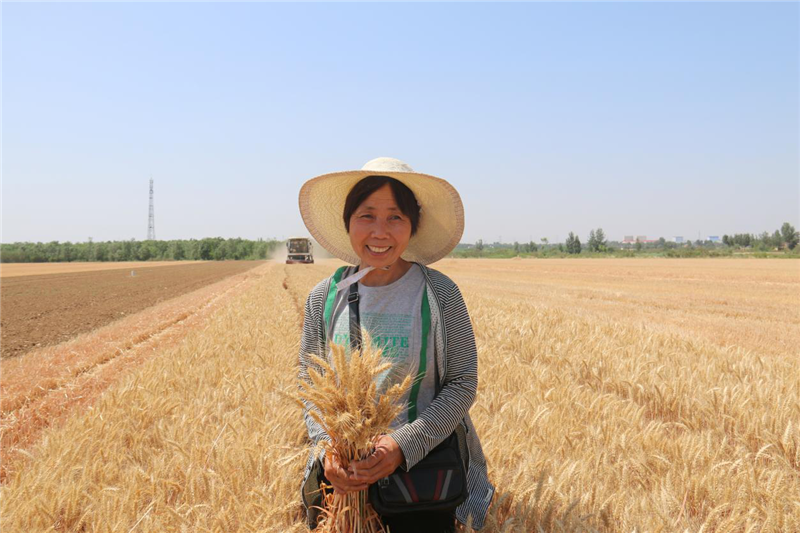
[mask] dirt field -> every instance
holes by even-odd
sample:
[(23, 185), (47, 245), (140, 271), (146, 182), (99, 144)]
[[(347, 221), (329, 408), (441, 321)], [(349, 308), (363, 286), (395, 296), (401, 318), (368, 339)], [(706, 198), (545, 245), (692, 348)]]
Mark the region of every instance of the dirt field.
[[(800, 291), (800, 262), (774, 260), (446, 260), (433, 265), (458, 282), (473, 321), (479, 360), (479, 391), (470, 412), (487, 458), (490, 479), (496, 488), (483, 533), (514, 531), (752, 531), (771, 532), (800, 531), (800, 369), (797, 295)], [(297, 388), (297, 351), (307, 291), (341, 263), (323, 260), (317, 264), (288, 266), (271, 261), (185, 302), (178, 298), (148, 309), (61, 345), (3, 361), (4, 405), (0, 426), (7, 477), (0, 487), (0, 518), (3, 531), (306, 531), (297, 489), (308, 452), (306, 429), (291, 395)], [(182, 318), (184, 306), (197, 309), (175, 335), (147, 334)], [(34, 441), (25, 434), (30, 426), (58, 419)], [(99, 334), (120, 339), (106, 344)]]
[(53, 274), (83, 272), (118, 269), (127, 269), (132, 270), (144, 268), (163, 266), (184, 266), (188, 264), (197, 263), (201, 261), (154, 261), (150, 262), (79, 262), (57, 263), (0, 263), (0, 278), (7, 277)]
[[(228, 276), (248, 270), (262, 263), (258, 261), (244, 262), (196, 262), (171, 266), (149, 266), (137, 268), (116, 268), (91, 271), (38, 275), (20, 275), (0, 279), (2, 298), (0, 305), (0, 328), (2, 332), (2, 358), (17, 356), (33, 349), (61, 342), (158, 303), (218, 281)], [(131, 270), (135, 270), (135, 276), (131, 277)]]

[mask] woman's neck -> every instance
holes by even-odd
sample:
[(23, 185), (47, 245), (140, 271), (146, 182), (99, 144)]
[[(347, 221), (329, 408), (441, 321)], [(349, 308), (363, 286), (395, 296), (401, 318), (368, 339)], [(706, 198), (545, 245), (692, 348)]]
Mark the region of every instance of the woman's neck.
[(399, 258), (388, 270), (385, 270), (377, 268), (371, 271), (359, 281), (366, 286), (383, 286), (388, 285), (401, 278), (410, 268), (414, 264)]

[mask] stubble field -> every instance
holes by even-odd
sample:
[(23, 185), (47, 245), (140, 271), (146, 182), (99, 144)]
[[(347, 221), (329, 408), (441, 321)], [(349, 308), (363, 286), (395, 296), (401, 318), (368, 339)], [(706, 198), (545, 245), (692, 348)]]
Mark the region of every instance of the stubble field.
[[(497, 487), (485, 531), (800, 531), (800, 263), (793, 261), (725, 260), (624, 260), (446, 260), (434, 265), (459, 283), (472, 316), (479, 353), (479, 393), (471, 412), (489, 462), (490, 478)], [(206, 286), (208, 305), (184, 321), (192, 322), (169, 339), (140, 340), (147, 352), (92, 385), (76, 381), (60, 364), (71, 350), (52, 346), (47, 370), (56, 376), (55, 392), (92, 390), (91, 400), (70, 403), (34, 438), (3, 444), (5, 480), (0, 491), (2, 531), (304, 531), (298, 489), (307, 448), (301, 414), (289, 397), (296, 389), (297, 350), (305, 296), (315, 283), (332, 272), (338, 263), (327, 261), (312, 265), (266, 264), (229, 279), (227, 287)], [(29, 394), (43, 384), (26, 378), (44, 354), (36, 351), (3, 363), (3, 432), (12, 431)], [(102, 352), (97, 335), (121, 339), (202, 300), (193, 293), (157, 312), (150, 309), (72, 341), (87, 353)], [(15, 410), (6, 410), (8, 398), (20, 398)]]

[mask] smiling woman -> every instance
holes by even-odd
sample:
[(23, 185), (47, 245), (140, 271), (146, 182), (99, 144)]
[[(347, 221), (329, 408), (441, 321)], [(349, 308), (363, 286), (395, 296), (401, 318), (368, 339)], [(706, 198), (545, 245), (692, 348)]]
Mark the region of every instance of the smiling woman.
[[(383, 360), (392, 367), (375, 382), (381, 392), (411, 375), (414, 385), (399, 399), (402, 409), (391, 425), (391, 432), (376, 439), (372, 455), (350, 464), (331, 453), (309, 458), (303, 482), (303, 501), (309, 512), (309, 526), (315, 526), (320, 484), (331, 485), (338, 494), (370, 490), (370, 501), (377, 507), (384, 502), (380, 487), (393, 487), (408, 498), (396, 508), (382, 507), (381, 520), (393, 533), (454, 531), (455, 519), (479, 529), (483, 524), (494, 490), (488, 479), (481, 445), (468, 413), (477, 389), (477, 355), (472, 326), (458, 287), (447, 276), (425, 266), (445, 256), (457, 245), (463, 231), (463, 207), (457, 191), (445, 180), (413, 171), (407, 164), (392, 158), (378, 158), (366, 164), (361, 170), (328, 174), (309, 180), (300, 191), (300, 211), (311, 234), (328, 252), (356, 266), (343, 267), (313, 288), (307, 300), (300, 354), (300, 379), (308, 383), (312, 355), (330, 361), (332, 343), (353, 353), (360, 348), (362, 327), (382, 353)], [(448, 445), (456, 458), (450, 471), (440, 468), (428, 483), (426, 458), (440, 453)], [(317, 407), (306, 401), (305, 417), (310, 441), (315, 445), (330, 438), (309, 413)], [(459, 483), (450, 479), (461, 479), (463, 491), (455, 489)]]
[(412, 236), (416, 233), (419, 222), (420, 208), (412, 191), (400, 181), (386, 176), (369, 176), (356, 184), (346, 198), (343, 219), (353, 249), (360, 257), (362, 264), (367, 264), (376, 268), (360, 282), (366, 285), (383, 285), (393, 282), (407, 272), (412, 264), (400, 258), (407, 247)]

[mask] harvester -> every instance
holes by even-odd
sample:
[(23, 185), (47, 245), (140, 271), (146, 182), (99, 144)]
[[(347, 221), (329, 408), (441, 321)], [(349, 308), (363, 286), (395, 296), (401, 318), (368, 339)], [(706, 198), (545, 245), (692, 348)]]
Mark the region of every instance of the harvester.
[(310, 239), (306, 238), (290, 238), (286, 241), (287, 251), (287, 255), (286, 264), (293, 264), (298, 263), (313, 264), (312, 243)]

